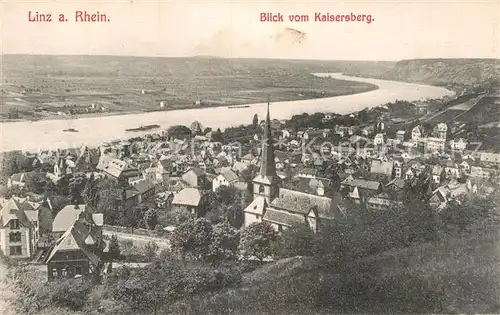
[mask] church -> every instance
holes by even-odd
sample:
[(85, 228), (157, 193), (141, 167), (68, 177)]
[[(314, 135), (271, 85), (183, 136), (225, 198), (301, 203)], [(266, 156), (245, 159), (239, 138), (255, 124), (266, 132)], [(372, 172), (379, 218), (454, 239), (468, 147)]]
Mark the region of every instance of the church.
[(261, 163), (259, 172), (252, 182), (253, 188), (253, 201), (244, 209), (245, 228), (253, 223), (265, 221), (271, 224), (276, 230), (280, 232), (296, 224), (308, 224), (311, 229), (316, 233), (321, 227), (321, 225), (336, 218), (344, 213), (345, 209), (340, 198), (333, 200), (330, 198), (282, 188), (282, 182), (276, 171), (276, 165), (273, 144), (269, 106), (268, 102), (266, 122), (262, 139)]

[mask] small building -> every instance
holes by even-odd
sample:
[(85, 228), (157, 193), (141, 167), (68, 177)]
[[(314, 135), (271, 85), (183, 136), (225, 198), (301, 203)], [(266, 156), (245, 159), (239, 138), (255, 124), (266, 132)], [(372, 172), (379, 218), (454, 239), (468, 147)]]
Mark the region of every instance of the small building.
[(384, 145), (385, 143), (386, 137), (385, 133), (378, 133), (374, 138), (374, 145), (377, 146)]
[(172, 202), (172, 206), (176, 208), (180, 208), (184, 209), (188, 211), (192, 214), (198, 216), (200, 215), (203, 196), (202, 192), (198, 188), (186, 187), (179, 192), (175, 195)]
[(37, 250), (37, 244), (40, 236), (39, 233), (38, 204), (32, 203), (13, 197), (5, 203), (0, 212), (0, 248), (5, 255), (12, 258), (30, 258)]
[(74, 211), (79, 213), (76, 218), (76, 220), (72, 220), (75, 216), (68, 216), (68, 222), (72, 223), (57, 240), (47, 256), (45, 261), (49, 281), (61, 277), (72, 278), (76, 276), (100, 276), (108, 260), (105, 251), (107, 245), (103, 238), (102, 229), (103, 225), (102, 214), (97, 214), (89, 207), (85, 207), (85, 209), (80, 211)]
[(445, 147), (445, 139), (441, 138), (430, 137), (426, 138), (420, 139), (423, 142), (426, 153), (440, 152), (444, 151)]
[(238, 182), (238, 177), (236, 173), (231, 170), (228, 170), (220, 174), (213, 179), (212, 184), (212, 188), (214, 192), (220, 187), (223, 186), (230, 187), (234, 185), (234, 184)]
[(140, 170), (126, 162), (118, 159), (113, 159), (104, 167), (103, 172), (110, 178), (119, 181), (128, 181), (129, 178), (140, 176), (141, 174)]
[(182, 175), (182, 180), (189, 184), (191, 186), (189, 187), (198, 188), (203, 188), (205, 187), (207, 182), (206, 177), (205, 171), (202, 169), (197, 167), (193, 167), (189, 169)]
[(400, 130), (396, 132), (396, 140), (397, 140), (401, 143), (405, 141), (405, 139), (406, 131), (404, 130)]
[(7, 182), (7, 187), (11, 188), (12, 187), (25, 187), (27, 181), (35, 175), (36, 175), (36, 172), (24, 172), (20, 173), (17, 173), (10, 176)]
[(417, 141), (421, 138), (423, 137), (423, 132), (421, 127), (419, 126), (417, 126), (413, 128), (411, 134), (411, 138), (413, 141)]

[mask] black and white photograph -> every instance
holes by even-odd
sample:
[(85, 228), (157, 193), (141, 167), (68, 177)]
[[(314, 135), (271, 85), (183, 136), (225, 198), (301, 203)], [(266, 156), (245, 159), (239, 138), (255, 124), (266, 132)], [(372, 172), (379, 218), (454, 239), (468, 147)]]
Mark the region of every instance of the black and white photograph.
[(0, 315), (302, 315), (361, 314), (500, 314), (500, 2), (496, 0), (263, 1), (201, 0), (5, 0), (0, 2)]

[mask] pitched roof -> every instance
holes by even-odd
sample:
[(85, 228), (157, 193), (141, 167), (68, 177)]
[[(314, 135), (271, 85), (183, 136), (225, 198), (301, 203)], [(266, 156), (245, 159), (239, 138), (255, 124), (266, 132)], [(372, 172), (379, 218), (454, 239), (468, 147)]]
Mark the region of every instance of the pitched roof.
[(393, 185), (401, 189), (404, 188), (405, 184), (405, 180), (401, 178), (396, 178), (392, 180), (385, 186), (391, 186)]
[(66, 231), (77, 221), (79, 217), (82, 212), (86, 212), (90, 215), (95, 212), (93, 210), (90, 206), (83, 204), (78, 205), (68, 205), (59, 211), (54, 219), (52, 226), (52, 232), (62, 232)]
[(172, 204), (178, 205), (197, 206), (199, 205), (202, 197), (202, 195), (201, 191), (195, 188), (192, 188), (188, 187), (183, 189), (180, 192), (175, 195), (173, 199)]
[(394, 163), (391, 161), (386, 162), (378, 160), (372, 160), (370, 172), (373, 174), (382, 174), (387, 176), (391, 176), (393, 171)]
[(117, 159), (112, 159), (104, 168), (104, 172), (116, 178), (119, 178), (123, 173), (128, 172), (139, 174), (140, 173), (138, 169), (134, 167), (133, 167), (128, 163), (124, 161)]
[(16, 198), (11, 198), (2, 208), (0, 211), (0, 227), (5, 227), (11, 219), (17, 219), (24, 226), (28, 228), (33, 228), (33, 225), (30, 220), (26, 212), (26, 211), (35, 210), (32, 206), (25, 202), (20, 201), (15, 199)]
[(268, 222), (275, 223), (289, 227), (296, 224), (304, 223), (305, 219), (303, 215), (296, 214), (281, 210), (280, 210), (270, 208), (266, 210), (263, 220)]
[(232, 170), (228, 170), (221, 174), (228, 182), (233, 182), (238, 180), (238, 176)]
[(144, 179), (146, 180), (142, 180), (134, 184), (133, 186), (138, 192), (142, 194), (151, 190), (155, 188), (155, 184), (150, 180), (148, 179)]
[(250, 213), (258, 215), (263, 215), (263, 214), (267, 207), (267, 202), (265, 198), (261, 196), (257, 196), (245, 209), (244, 212), (246, 213)]
[(343, 186), (344, 185), (358, 187), (362, 189), (377, 190), (378, 190), (381, 184), (379, 182), (366, 180), (360, 179), (355, 179), (351, 177), (349, 177), (342, 181)]
[(332, 206), (332, 199), (325, 197), (318, 196), (287, 189), (279, 189), (279, 196), (271, 202), (271, 207), (285, 210), (296, 213), (305, 214), (309, 213), (309, 209), (315, 208), (320, 215), (329, 213)]
[[(79, 222), (74, 222), (56, 242), (56, 245), (50, 253), (46, 261), (46, 263), (50, 262), (54, 257), (56, 253), (60, 251), (77, 250), (81, 250), (92, 264), (97, 267), (102, 261), (98, 254), (97, 254), (91, 249), (89, 245), (96, 245), (97, 237), (93, 231), (88, 229), (83, 223)], [(103, 242), (101, 246), (96, 249), (101, 252), (104, 244)]]
[(193, 167), (191, 168), (184, 173), (185, 174), (191, 171), (197, 176), (201, 176), (205, 175), (205, 171), (202, 169), (197, 167)]

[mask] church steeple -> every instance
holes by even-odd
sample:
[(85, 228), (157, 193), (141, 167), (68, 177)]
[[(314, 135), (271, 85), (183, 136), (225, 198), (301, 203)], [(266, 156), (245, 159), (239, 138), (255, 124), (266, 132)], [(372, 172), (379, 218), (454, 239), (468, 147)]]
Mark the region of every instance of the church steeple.
[(263, 138), (262, 143), (262, 151), (260, 171), (259, 174), (264, 177), (271, 176), (276, 177), (275, 156), (274, 155), (272, 133), (271, 127), (270, 112), (269, 107), (270, 103), (268, 99), (267, 109), (267, 113)]
[(270, 112), (269, 106), (271, 105), (268, 97), (267, 113), (262, 142), (262, 146), (260, 164), (260, 171), (253, 181), (254, 189), (254, 199), (259, 196), (265, 197), (268, 202), (270, 202), (277, 196), (279, 188), (280, 179), (277, 175), (276, 170), (271, 125)]

